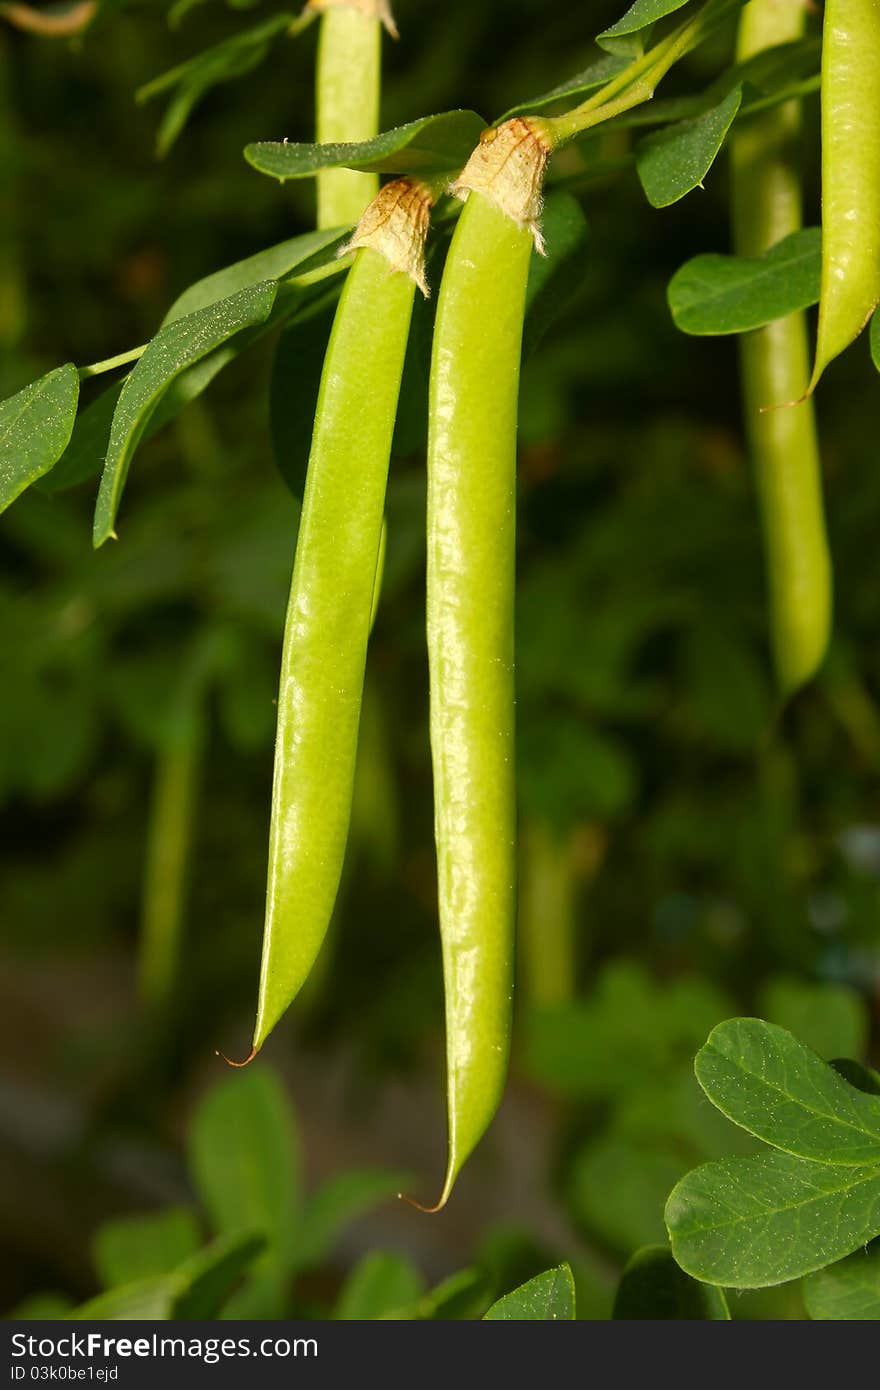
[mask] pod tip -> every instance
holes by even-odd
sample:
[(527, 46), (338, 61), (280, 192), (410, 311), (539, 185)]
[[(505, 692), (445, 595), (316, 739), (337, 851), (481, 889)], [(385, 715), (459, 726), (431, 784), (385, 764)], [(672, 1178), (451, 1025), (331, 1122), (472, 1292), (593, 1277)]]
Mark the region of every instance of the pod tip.
[(257, 1054), (258, 1049), (253, 1046), (247, 1057), (240, 1061), (236, 1061), (230, 1058), (221, 1049), (215, 1049), (215, 1056), (219, 1057), (229, 1066), (235, 1068), (242, 1068), (248, 1065), (254, 1059)]

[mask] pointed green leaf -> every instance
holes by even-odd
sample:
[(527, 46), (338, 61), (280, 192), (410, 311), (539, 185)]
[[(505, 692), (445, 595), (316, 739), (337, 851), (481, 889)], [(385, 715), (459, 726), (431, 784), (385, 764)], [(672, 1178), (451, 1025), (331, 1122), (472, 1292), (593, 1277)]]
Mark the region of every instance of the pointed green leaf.
[(487, 1275), (480, 1269), (466, 1268), (451, 1275), (425, 1294), (412, 1311), (415, 1320), (471, 1320), (480, 1317), (488, 1302)]
[(691, 0), (635, 0), (619, 21), (598, 35), (598, 41), (630, 35), (648, 27), (663, 18), (683, 8)]
[(680, 1266), (695, 1278), (729, 1287), (754, 1288), (780, 1283), (812, 1272), (853, 1252), (880, 1232), (880, 1168), (829, 1165), (793, 1157), (785, 1153), (772, 1153), (705, 1164), (688, 1173), (674, 1188), (667, 1203), (665, 1216), (674, 1255)]
[(220, 1237), (204, 1250), (199, 1251), (182, 1264), (176, 1272), (177, 1287), (174, 1296), (172, 1318), (195, 1320), (210, 1319), (216, 1317), (232, 1289), (246, 1270), (262, 1252), (266, 1243), (264, 1236), (244, 1233)]
[(279, 1079), (266, 1065), (262, 1064), (231, 1074), (211, 1089), (200, 1103), (189, 1131), (189, 1161), (193, 1179), (216, 1232), (226, 1234), (261, 1232), (268, 1240), (268, 1249), (260, 1264), (286, 1268), (295, 1247), (301, 1197), (301, 1160), (300, 1145), (292, 1109)]
[(120, 1320), (128, 1321), (147, 1320), (151, 1321), (168, 1320), (172, 1317), (175, 1295), (177, 1288), (173, 1275), (154, 1277), (118, 1287), (101, 1294), (76, 1308), (67, 1315), (70, 1320), (84, 1320), (99, 1319), (103, 1321)]
[(859, 1167), (880, 1163), (880, 1100), (854, 1089), (827, 1064), (784, 1029), (759, 1019), (731, 1019), (715, 1027), (695, 1060), (695, 1072), (700, 1085), (713, 1104), (732, 1121), (778, 1149), (814, 1161)]
[(571, 1269), (567, 1262), (534, 1277), (519, 1288), (495, 1302), (484, 1316), (484, 1320), (573, 1320), (575, 1316), (575, 1287)]
[(93, 1258), (100, 1282), (107, 1289), (120, 1285), (170, 1273), (183, 1261), (198, 1250), (199, 1242), (198, 1226), (192, 1213), (188, 1209), (170, 1208), (159, 1212), (120, 1218), (106, 1223), (98, 1229), (93, 1242)]
[(52, 469), (63, 453), (70, 439), (76, 415), (79, 391), (79, 377), (75, 366), (69, 363), (54, 370), (0, 403), (0, 512), (9, 506), (29, 485)]
[(880, 370), (880, 311), (876, 311), (873, 316), (871, 321), (869, 339), (871, 357), (874, 365), (879, 372)]
[(716, 1286), (693, 1279), (680, 1268), (667, 1246), (645, 1246), (632, 1256), (625, 1268), (616, 1294), (612, 1316), (616, 1320), (730, 1320), (730, 1313), (723, 1291)]
[(161, 397), (184, 371), (207, 356), (236, 333), (266, 320), (274, 304), (277, 288), (275, 282), (267, 282), (247, 289), (167, 325), (150, 343), (123, 386), (113, 419), (110, 439), (95, 512), (93, 542), (97, 548), (114, 534), (114, 525), (131, 458)]
[(422, 1295), (424, 1285), (421, 1275), (407, 1259), (398, 1254), (379, 1251), (373, 1251), (364, 1256), (355, 1267), (347, 1279), (339, 1296), (334, 1315), (336, 1320), (371, 1320), (403, 1318), (408, 1316), (407, 1311)]
[(857, 1251), (847, 1258), (809, 1276), (803, 1283), (803, 1296), (810, 1318), (816, 1320), (880, 1320), (880, 1240), (876, 1240), (866, 1249)]
[(213, 86), (247, 74), (264, 59), (273, 40), (288, 29), (293, 19), (293, 14), (279, 14), (248, 30), (243, 31), (196, 55), (142, 86), (135, 97), (141, 103), (167, 90), (172, 90), (172, 95), (161, 124), (157, 141), (158, 154), (165, 155), (179, 135), (195, 106)]
[(754, 259), (710, 254), (698, 256), (687, 262), (674, 275), (668, 287), (668, 301), (674, 322), (681, 331), (695, 335), (718, 335), (749, 331), (818, 302), (821, 267), (821, 231), (817, 228), (806, 228), (791, 234), (772, 247), (763, 257)]
[(645, 193), (652, 206), (659, 208), (669, 206), (702, 184), (720, 149), (741, 104), (742, 88), (736, 87), (724, 97), (718, 105), (699, 116), (668, 127), (642, 141), (636, 152), (636, 168)]
[(258, 171), (283, 181), (311, 176), (322, 169), (337, 167), (397, 174), (426, 175), (456, 172), (463, 166), (485, 127), (485, 122), (476, 113), (466, 110), (456, 110), (417, 120), (361, 143), (311, 144), (259, 142), (248, 145), (244, 151), (246, 160)]
[(538, 96), (510, 108), (501, 119), (506, 120), (518, 115), (537, 111), (557, 103), (572, 104), (608, 82), (629, 64), (628, 57), (612, 54), (606, 54), (568, 79)]

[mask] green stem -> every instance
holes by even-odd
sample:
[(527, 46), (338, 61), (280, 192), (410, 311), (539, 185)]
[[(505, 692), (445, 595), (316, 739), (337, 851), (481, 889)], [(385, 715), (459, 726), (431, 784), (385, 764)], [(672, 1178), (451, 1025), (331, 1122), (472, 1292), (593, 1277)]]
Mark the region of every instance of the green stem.
[[(831, 567), (823, 511), (820, 459), (812, 400), (803, 400), (810, 374), (806, 318), (799, 312), (739, 338), (745, 425), (756, 474), (769, 584), (772, 640), (779, 683), (783, 694), (789, 694), (812, 675), (825, 654), (831, 619)], [(793, 101), (757, 116), (737, 130), (731, 144), (732, 199), (734, 248), (742, 257), (758, 257), (802, 225), (802, 200), (796, 153), (800, 124), (799, 104)], [(742, 15), (737, 54), (740, 59), (801, 36), (806, 15), (801, 0), (753, 0)]]
[(135, 348), (107, 359), (79, 368), (78, 373), (81, 381), (110, 371), (138, 360), (146, 350), (147, 344), (143, 344)]
[(579, 135), (591, 128), (650, 100), (658, 84), (674, 64), (703, 41), (732, 6), (735, 0), (709, 0), (708, 4), (695, 16), (680, 26), (577, 107), (559, 116), (541, 119), (554, 146), (558, 145)]
[[(329, 9), (322, 15), (318, 52), (316, 98), (316, 138), (319, 143), (366, 141), (378, 134), (381, 69), (381, 21), (354, 8), (343, 6)], [(325, 169), (317, 175), (317, 226), (321, 228), (355, 224), (378, 190), (378, 174), (344, 169)]]
[(201, 729), (195, 720), (185, 736), (175, 740), (157, 754), (143, 890), (141, 933), (138, 969), (140, 997), (149, 1008), (157, 1010), (167, 1005), (173, 993), (177, 978), (186, 890), (187, 867), (193, 834), (194, 814), (202, 746)]

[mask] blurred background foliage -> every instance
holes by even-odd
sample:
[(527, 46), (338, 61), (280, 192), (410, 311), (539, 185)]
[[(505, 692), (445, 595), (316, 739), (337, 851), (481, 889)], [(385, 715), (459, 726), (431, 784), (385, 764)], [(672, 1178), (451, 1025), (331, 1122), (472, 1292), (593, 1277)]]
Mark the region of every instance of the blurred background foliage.
[[(313, 981), (250, 1075), (226, 1076), (212, 1049), (246, 1052), (260, 948), (277, 664), (298, 511), (274, 460), (269, 398), (275, 339), (265, 338), (136, 456), (118, 544), (90, 550), (91, 483), (51, 496), (32, 489), (0, 520), (0, 1031), (0, 1305), (9, 1309), (47, 1290), (79, 1304), (122, 1277), (155, 1277), (191, 1257), (203, 1239), (273, 1227), (227, 1314), (460, 1316), (561, 1257), (575, 1268), (580, 1316), (607, 1317), (620, 1269), (637, 1245), (663, 1239), (662, 1200), (693, 1162), (735, 1151), (746, 1141), (700, 1098), (689, 1063), (712, 1025), (733, 1013), (756, 1013), (789, 1027), (825, 1056), (877, 1057), (880, 719), (880, 592), (874, 567), (880, 523), (880, 390), (863, 343), (828, 370), (818, 401), (836, 578), (835, 644), (820, 677), (782, 712), (771, 685), (759, 527), (740, 423), (734, 340), (687, 340), (671, 326), (664, 286), (688, 255), (730, 248), (724, 156), (704, 188), (663, 213), (649, 210), (633, 174), (583, 184), (589, 231), (563, 315), (528, 356), (522, 382), (519, 551), (518, 700), (522, 859), (519, 1016), (510, 1094), (446, 1213), (428, 1220), (392, 1200), (403, 1170), (413, 1192), (428, 1198), (443, 1167), (442, 991), (435, 907), (424, 622), (422, 394), (414, 371), (391, 474), (388, 567), (371, 653), (352, 842), (336, 920)], [(190, 281), (310, 226), (314, 195), (308, 183), (279, 186), (248, 169), (240, 150), (251, 139), (310, 138), (315, 31), (273, 45), (256, 72), (208, 91), (163, 159), (154, 155), (161, 104), (135, 104), (133, 91), (180, 61), (279, 11), (273, 2), (178, 6), (175, 27), (157, 0), (115, 7), (78, 42), (47, 42), (0, 26), (0, 397), (63, 361), (93, 362), (145, 340)], [(396, 1), (401, 42), (385, 46), (384, 126), (457, 105), (490, 117), (587, 64), (590, 33), (618, 16), (619, 0), (583, 8), (524, 0)], [(790, 1287), (735, 1299), (733, 1316), (798, 1316), (798, 1291)], [(263, 1179), (250, 1192), (226, 1149), (240, 1129), (255, 1135)], [(807, 104), (807, 221), (818, 220), (816, 101)], [(668, 90), (708, 80), (724, 53), (693, 54)]]

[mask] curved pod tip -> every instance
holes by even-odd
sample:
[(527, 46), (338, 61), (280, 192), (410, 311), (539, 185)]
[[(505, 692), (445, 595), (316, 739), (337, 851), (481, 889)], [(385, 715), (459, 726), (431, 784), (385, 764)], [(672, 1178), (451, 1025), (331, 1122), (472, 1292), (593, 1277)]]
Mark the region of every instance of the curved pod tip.
[(215, 1049), (214, 1055), (220, 1058), (229, 1066), (233, 1068), (241, 1068), (245, 1067), (254, 1060), (259, 1050), (255, 1045), (251, 1050), (247, 1057), (240, 1061), (233, 1060), (229, 1057), (220, 1049)]

